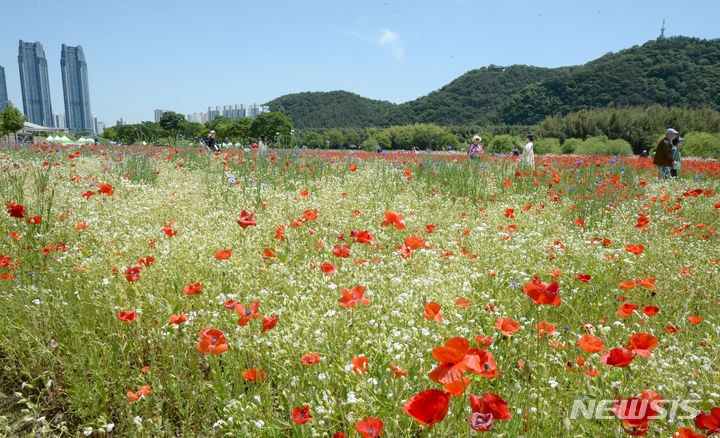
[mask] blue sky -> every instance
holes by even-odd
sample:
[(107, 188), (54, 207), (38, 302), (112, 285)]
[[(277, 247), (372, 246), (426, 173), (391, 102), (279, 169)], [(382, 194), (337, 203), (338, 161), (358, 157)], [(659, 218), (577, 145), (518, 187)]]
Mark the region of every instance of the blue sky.
[(487, 65), (527, 64), (546, 67), (583, 64), (607, 53), (642, 44), (657, 37), (664, 18), (667, 36), (680, 35), (709, 39), (720, 38), (720, 1), (616, 0), (596, 1), (542, 0), (491, 1), (487, 0), (405, 1), (390, 0), (278, 1), (187, 1), (131, 0), (111, 2), (100, 0), (3, 0), (0, 63), (5, 67), (9, 97), (22, 110), (17, 57), (19, 40), (42, 42), (48, 60), (53, 112), (64, 113), (60, 67), (60, 44), (81, 45), (87, 58), (92, 112), (109, 125), (121, 117), (128, 123), (152, 120), (155, 107), (186, 113), (206, 111), (209, 105), (264, 103), (283, 94), (307, 91), (347, 90), (370, 98), (402, 103), (436, 90), (467, 71)]

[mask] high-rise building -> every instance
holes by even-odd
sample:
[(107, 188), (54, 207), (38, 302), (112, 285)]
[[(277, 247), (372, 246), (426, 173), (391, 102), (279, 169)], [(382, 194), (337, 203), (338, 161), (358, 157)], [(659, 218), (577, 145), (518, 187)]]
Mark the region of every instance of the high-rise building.
[(93, 114), (92, 115), (92, 133), (94, 134), (98, 134), (99, 127), (98, 126), (99, 121), (98, 121), (97, 117)]
[(104, 133), (105, 127), (105, 123), (103, 122), (98, 122), (98, 130), (96, 134), (98, 135), (102, 135)]
[(43, 48), (40, 42), (31, 43), (27, 43), (20, 40), (18, 58), (24, 114), (26, 115), (29, 122), (43, 126), (49, 127), (53, 126), (51, 101), (50, 96), (47, 62)]
[(58, 113), (54, 113), (53, 115), (54, 123), (54, 127), (59, 128), (66, 128), (64, 115)]
[(82, 47), (78, 45), (74, 47), (63, 44), (61, 51), (61, 66), (64, 97), (65, 113), (67, 126), (70, 131), (86, 131), (93, 132), (94, 130), (90, 107), (87, 65)]
[(159, 109), (155, 109), (154, 111), (155, 123), (159, 123), (161, 118), (164, 113), (168, 112), (168, 110)]
[(6, 83), (4, 67), (0, 66), (0, 112), (7, 106), (8, 101), (8, 97)]

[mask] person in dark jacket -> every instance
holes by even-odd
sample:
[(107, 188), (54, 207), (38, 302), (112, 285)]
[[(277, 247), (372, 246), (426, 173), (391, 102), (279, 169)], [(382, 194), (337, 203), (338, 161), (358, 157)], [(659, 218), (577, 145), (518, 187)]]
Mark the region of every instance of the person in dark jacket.
[(672, 144), (673, 140), (677, 137), (678, 131), (672, 128), (666, 129), (666, 137), (659, 143), (652, 163), (657, 166), (657, 170), (659, 178), (666, 179), (670, 176), (670, 169), (673, 165)]
[(220, 150), (215, 137), (216, 137), (216, 131), (212, 130), (209, 135), (207, 139), (205, 141), (206, 145), (210, 151), (214, 152), (218, 152)]

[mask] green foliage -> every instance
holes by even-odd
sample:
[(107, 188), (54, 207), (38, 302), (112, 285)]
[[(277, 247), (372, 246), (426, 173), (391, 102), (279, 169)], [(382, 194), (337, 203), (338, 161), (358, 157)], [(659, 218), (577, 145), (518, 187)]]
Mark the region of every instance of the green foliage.
[(330, 148), (338, 148), (342, 146), (345, 140), (343, 133), (338, 129), (332, 129), (324, 132), (324, 140)]
[(538, 138), (533, 144), (534, 154), (537, 155), (550, 154), (561, 155), (563, 151), (559, 141), (557, 138)]
[(432, 124), (412, 124), (414, 125), (395, 126), (389, 127), (381, 132), (390, 142), (389, 147), (396, 149), (413, 149), (411, 148), (439, 150), (451, 147), (456, 148), (459, 142), (456, 136), (446, 128)]
[(316, 132), (308, 132), (303, 138), (303, 143), (310, 148), (321, 148), (324, 144), (324, 140), (322, 135)]
[(377, 140), (374, 136), (370, 136), (372, 137), (369, 137), (360, 144), (360, 148), (365, 151), (368, 152), (375, 152), (377, 149), (378, 144)]
[(589, 137), (575, 148), (575, 153), (582, 155), (612, 155), (619, 156), (632, 154), (632, 149), (630, 145), (627, 141), (620, 139), (611, 140), (606, 136)]
[(689, 132), (684, 136), (685, 140), (681, 149), (682, 156), (692, 157), (713, 158), (720, 158), (720, 136), (716, 134), (712, 134), (703, 132)]
[(563, 154), (573, 154), (579, 145), (581, 145), (583, 141), (582, 139), (574, 138), (568, 138), (561, 145)]
[(250, 129), (250, 135), (254, 137), (258, 137), (263, 134), (269, 142), (274, 142), (276, 137), (277, 136), (283, 134), (288, 135), (291, 133), (293, 126), (292, 120), (283, 114), (276, 112), (258, 114), (253, 120)]
[(515, 143), (515, 137), (507, 134), (499, 135), (492, 138), (490, 142), (486, 143), (485, 152), (495, 154), (495, 153), (502, 154), (507, 154), (511, 152), (513, 148), (517, 147)]
[(167, 131), (174, 141), (176, 141), (179, 133), (181, 123), (185, 122), (185, 117), (181, 114), (171, 111), (166, 111), (162, 116), (159, 122), (160, 126)]
[(6, 107), (0, 113), (0, 137), (10, 133), (14, 133), (22, 129), (24, 123), (27, 119), (19, 110), (12, 105), (12, 102), (8, 101)]

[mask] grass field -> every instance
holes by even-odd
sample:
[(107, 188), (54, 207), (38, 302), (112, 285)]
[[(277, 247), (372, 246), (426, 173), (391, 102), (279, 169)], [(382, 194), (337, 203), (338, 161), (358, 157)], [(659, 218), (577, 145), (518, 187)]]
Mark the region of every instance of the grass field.
[[(510, 157), (496, 156), (473, 162), (456, 155), (334, 153), (277, 151), (266, 156), (240, 151), (212, 154), (200, 150), (61, 146), (0, 147), (0, 231), (0, 436), (329, 436), (374, 436), (381, 429), (387, 437), (458, 437), (478, 434), (473, 428), (504, 437), (615, 436), (634, 434), (668, 438), (683, 427), (702, 434), (711, 432), (712, 417), (696, 423), (695, 414), (720, 406), (720, 236), (720, 163), (685, 159), (679, 180), (659, 181), (649, 161), (614, 157), (538, 157), (535, 170), (518, 166)], [(623, 414), (622, 400), (652, 400), (653, 413), (661, 396), (667, 411), (683, 400), (693, 413), (661, 416)], [(610, 401), (605, 419), (572, 414), (575, 401)]]

